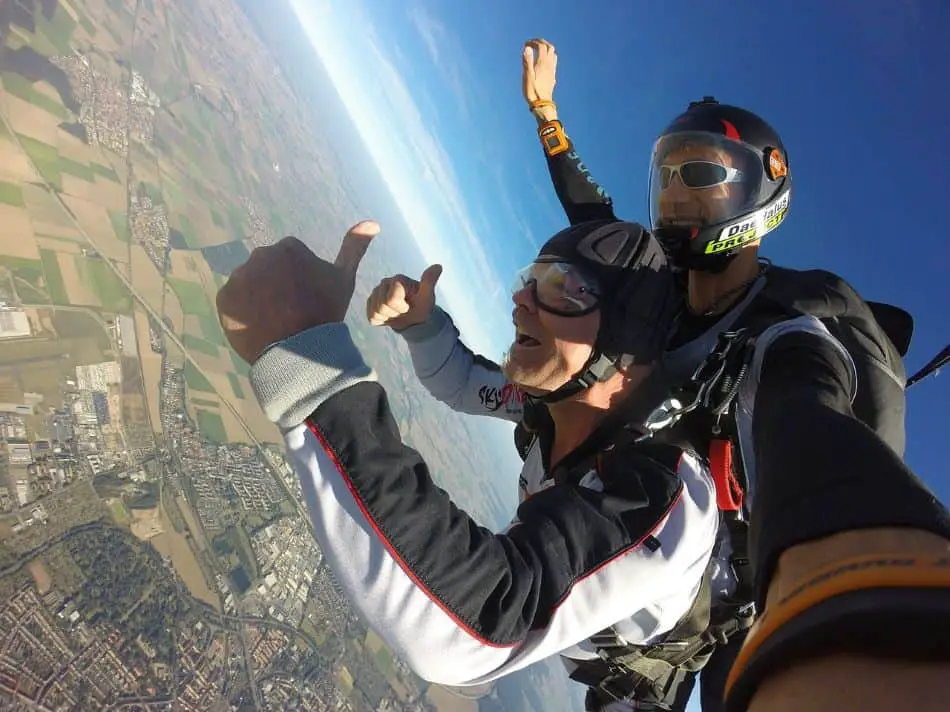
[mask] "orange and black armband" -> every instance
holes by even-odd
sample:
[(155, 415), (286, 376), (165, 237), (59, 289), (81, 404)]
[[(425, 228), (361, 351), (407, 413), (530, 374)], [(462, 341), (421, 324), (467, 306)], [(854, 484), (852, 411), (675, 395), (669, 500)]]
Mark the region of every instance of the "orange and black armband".
[(800, 661), (840, 653), (850, 653), (908, 661), (950, 660), (950, 556), (914, 556), (888, 554), (864, 556), (842, 561), (813, 573), (775, 603), (771, 603), (752, 629), (737, 657), (726, 683), (725, 698), (727, 712), (746, 712), (758, 687), (767, 677)]
[(568, 139), (559, 120), (553, 120), (542, 123), (538, 129), (538, 135), (540, 139), (546, 155), (550, 157), (556, 156), (569, 150), (570, 144)]

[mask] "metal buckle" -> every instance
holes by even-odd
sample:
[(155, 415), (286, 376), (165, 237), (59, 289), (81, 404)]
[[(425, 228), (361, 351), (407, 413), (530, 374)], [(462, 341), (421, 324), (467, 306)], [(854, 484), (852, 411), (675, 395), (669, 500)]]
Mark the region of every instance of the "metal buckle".
[(701, 407), (708, 409), (716, 416), (715, 435), (719, 430), (719, 421), (731, 404), (745, 375), (751, 350), (747, 352), (746, 357), (734, 381), (727, 377), (727, 389), (718, 402), (714, 402), (715, 389), (722, 384), (729, 361), (735, 349), (744, 348), (751, 344), (752, 340), (746, 337), (747, 329), (741, 328), (737, 330), (723, 332), (719, 335), (716, 346), (696, 368), (688, 381), (673, 395), (662, 402), (647, 418), (644, 424), (645, 432), (637, 441), (649, 439), (657, 432), (673, 426), (685, 415)]

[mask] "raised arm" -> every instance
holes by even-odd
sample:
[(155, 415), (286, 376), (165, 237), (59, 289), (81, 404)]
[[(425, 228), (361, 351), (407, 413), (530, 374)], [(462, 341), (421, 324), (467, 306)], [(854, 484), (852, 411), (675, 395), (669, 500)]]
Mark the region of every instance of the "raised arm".
[[(667, 464), (631, 455), (623, 460), (629, 469), (609, 495), (586, 487), (559, 485), (543, 491), (521, 505), (515, 525), (497, 535), (477, 525), (432, 479), (421, 456), (402, 442), (382, 388), (374, 382), (342, 323), (310, 329), (269, 350), (253, 367), (250, 379), (265, 411), (284, 429), (287, 447), (301, 483), (318, 543), (348, 597), (370, 624), (422, 678), (444, 684), (476, 684), (497, 678), (563, 650), (642, 609), (649, 608), (656, 628), (643, 631), (647, 637), (669, 630), (697, 590), (715, 539), (718, 516), (710, 477), (692, 457), (675, 455)], [(313, 412), (281, 408), (274, 395), (289, 392), (310, 393), (295, 400), (311, 405)], [(641, 546), (651, 536), (659, 546)]]
[(581, 159), (573, 143), (564, 130), (558, 116), (557, 108), (553, 101), (553, 95), (556, 78), (557, 55), (554, 46), (542, 39), (536, 39), (526, 43), (523, 54), (523, 94), (538, 124), (538, 133), (555, 191), (571, 225), (592, 220), (615, 218), (611, 197), (595, 180)]

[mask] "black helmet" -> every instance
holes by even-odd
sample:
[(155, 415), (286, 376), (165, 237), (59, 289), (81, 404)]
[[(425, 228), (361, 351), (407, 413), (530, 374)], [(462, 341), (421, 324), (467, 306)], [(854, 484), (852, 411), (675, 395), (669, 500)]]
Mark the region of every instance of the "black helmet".
[[(763, 119), (744, 109), (719, 103), (712, 96), (693, 103), (665, 129), (654, 145), (650, 175), (650, 217), (654, 232), (675, 268), (721, 272), (742, 248), (756, 242), (782, 222), (787, 214), (790, 199), (791, 177), (787, 153), (779, 136)], [(704, 190), (703, 194), (670, 192), (678, 179), (681, 190)], [(684, 196), (682, 201), (676, 201), (676, 195)]]
[(669, 337), (680, 302), (679, 292), (661, 244), (639, 224), (614, 220), (597, 220), (572, 226), (551, 237), (540, 250), (535, 264), (566, 262), (577, 266), (592, 276), (601, 289), (599, 303), (601, 321), (591, 357), (574, 379), (557, 390), (537, 399), (549, 403), (561, 400), (613, 375), (617, 369), (628, 365), (652, 363), (661, 356)]

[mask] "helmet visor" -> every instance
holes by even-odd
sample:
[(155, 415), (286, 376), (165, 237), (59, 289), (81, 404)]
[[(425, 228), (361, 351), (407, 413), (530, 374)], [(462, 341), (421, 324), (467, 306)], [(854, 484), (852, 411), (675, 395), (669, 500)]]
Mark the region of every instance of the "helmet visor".
[(602, 291), (596, 279), (586, 271), (573, 264), (564, 261), (540, 259), (518, 272), (511, 291), (515, 294), (528, 286), (532, 291), (532, 295), (539, 308), (559, 316), (581, 316), (589, 313), (598, 308)]
[(662, 136), (655, 144), (652, 156), (650, 175), (650, 217), (653, 228), (670, 227), (699, 228), (724, 222), (755, 209), (766, 180), (763, 162), (758, 151), (747, 144), (708, 132), (679, 132)]

